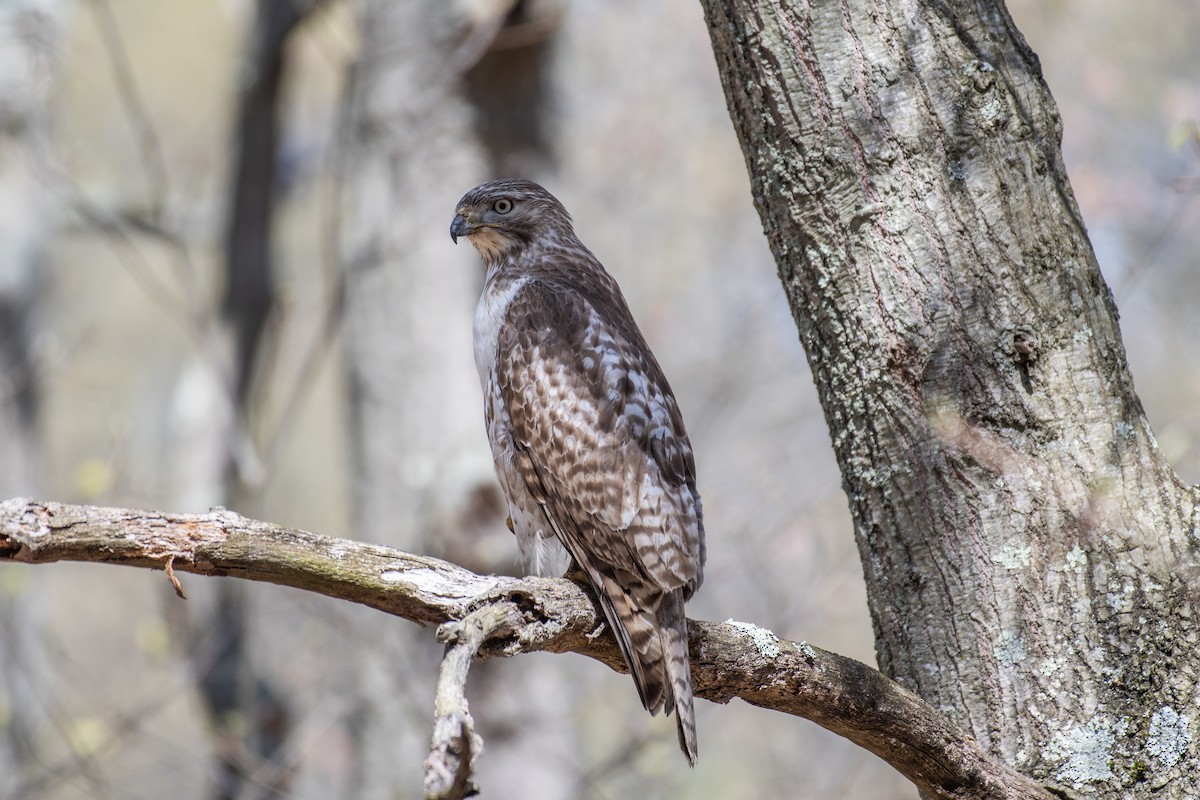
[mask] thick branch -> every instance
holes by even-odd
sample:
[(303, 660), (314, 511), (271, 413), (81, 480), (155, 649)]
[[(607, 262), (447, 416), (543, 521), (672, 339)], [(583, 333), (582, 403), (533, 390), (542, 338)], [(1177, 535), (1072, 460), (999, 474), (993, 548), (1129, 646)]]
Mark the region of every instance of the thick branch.
[[(421, 624), (462, 621), (476, 609), (493, 606), (515, 622), (511, 629), (490, 637), (479, 650), (484, 657), (531, 651), (576, 652), (625, 671), (613, 637), (593, 635), (603, 618), (589, 595), (569, 580), (478, 575), (451, 563), (368, 544), (323, 536), (248, 519), (224, 510), (190, 515), (71, 505), (16, 499), (0, 503), (0, 561), (35, 563), (74, 561), (122, 564), (190, 573), (233, 576), (300, 588), (375, 608)], [(809, 719), (882, 757), (931, 798), (1011, 798), (1051, 800), (1049, 792), (982, 751), (978, 744), (917, 696), (862, 663), (805, 644), (786, 641), (752, 624), (688, 621), (695, 695), (722, 704), (737, 696), (751, 704)]]

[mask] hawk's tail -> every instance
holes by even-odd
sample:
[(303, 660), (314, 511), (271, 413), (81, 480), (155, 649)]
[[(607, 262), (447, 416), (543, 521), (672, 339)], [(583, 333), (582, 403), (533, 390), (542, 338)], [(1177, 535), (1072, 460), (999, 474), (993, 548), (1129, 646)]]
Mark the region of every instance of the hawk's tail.
[(654, 715), (664, 710), (669, 714), (675, 711), (680, 748), (693, 767), (698, 754), (683, 597), (680, 588), (664, 594), (656, 614), (641, 607), (613, 580), (604, 575), (599, 597), (633, 677), (644, 707)]
[(665, 665), (670, 687), (668, 699), (673, 701), (680, 747), (690, 765), (694, 767), (697, 755), (697, 743), (688, 647), (687, 624), (681, 590), (677, 589), (667, 595), (659, 609), (660, 636), (663, 644)]

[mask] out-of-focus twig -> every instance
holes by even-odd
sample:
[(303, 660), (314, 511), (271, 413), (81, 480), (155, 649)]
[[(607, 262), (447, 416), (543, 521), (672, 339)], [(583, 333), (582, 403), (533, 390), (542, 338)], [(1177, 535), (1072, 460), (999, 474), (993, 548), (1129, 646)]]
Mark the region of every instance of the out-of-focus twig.
[(118, 92), (138, 142), (139, 152), (143, 155), (142, 164), (146, 171), (150, 192), (150, 219), (158, 220), (164, 211), (169, 191), (168, 173), (161, 143), (141, 95), (121, 32), (109, 0), (92, 0), (91, 5), (95, 13), (101, 39), (106, 50)]
[(1171, 241), (1198, 195), (1184, 195), (1179, 197), (1175, 206), (1160, 227), (1158, 231), (1142, 249), (1138, 255), (1130, 259), (1121, 280), (1114, 293), (1119, 302), (1124, 302), (1132, 295), (1142, 278), (1151, 273), (1160, 250)]

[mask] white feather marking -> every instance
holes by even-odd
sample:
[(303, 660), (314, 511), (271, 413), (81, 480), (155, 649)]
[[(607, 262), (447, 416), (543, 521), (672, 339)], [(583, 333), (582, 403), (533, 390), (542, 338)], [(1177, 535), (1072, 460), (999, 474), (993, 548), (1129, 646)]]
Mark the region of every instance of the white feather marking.
[(486, 393), (489, 376), (495, 367), (499, 333), (503, 325), (511, 303), (528, 281), (527, 277), (519, 277), (514, 280), (503, 280), (498, 272), (493, 271), (489, 275), (476, 309), (474, 320), (474, 355), (481, 383)]

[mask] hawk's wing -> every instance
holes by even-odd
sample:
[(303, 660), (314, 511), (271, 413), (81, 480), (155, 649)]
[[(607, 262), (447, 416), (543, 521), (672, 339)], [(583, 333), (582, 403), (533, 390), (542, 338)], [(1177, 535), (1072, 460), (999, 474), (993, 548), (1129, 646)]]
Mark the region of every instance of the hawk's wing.
[(692, 453), (674, 397), (612, 280), (602, 272), (582, 281), (588, 295), (548, 278), (530, 278), (513, 299), (498, 338), (496, 373), (502, 400), (510, 416), (516, 465), (532, 497), (543, 506), (549, 524), (591, 582), (632, 674), (643, 705), (653, 713), (675, 710), (681, 748), (694, 764), (696, 740), (683, 602), (701, 585), (704, 554), (702, 519)]
[(497, 344), (497, 377), (503, 401), (510, 415), (518, 466), (532, 496), (540, 502), (581, 568), (648, 584), (659, 592), (682, 588), (687, 599), (702, 581), (703, 551), (701, 521), (693, 455), (670, 387), (618, 294), (588, 298), (575, 289), (544, 277), (530, 278), (512, 300)]

